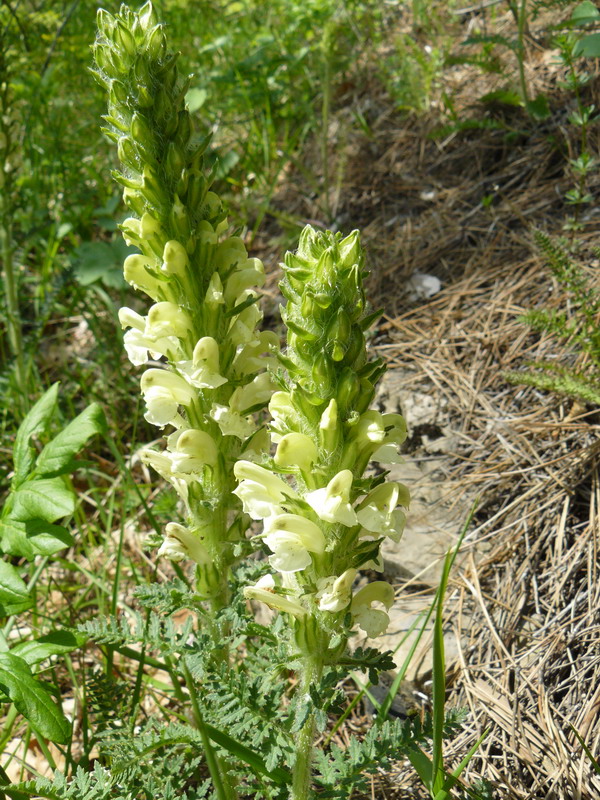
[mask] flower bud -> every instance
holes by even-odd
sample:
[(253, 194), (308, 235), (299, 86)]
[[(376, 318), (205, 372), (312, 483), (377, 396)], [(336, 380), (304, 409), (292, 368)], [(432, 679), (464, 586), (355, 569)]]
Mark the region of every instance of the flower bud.
[(122, 232), (126, 245), (137, 245), (140, 240), (142, 235), (141, 232), (140, 220), (133, 217), (128, 217), (119, 226)]
[(102, 8), (97, 11), (96, 21), (99, 32), (105, 36), (109, 41), (112, 37), (112, 33), (113, 29), (116, 24), (116, 21), (112, 14)]
[(314, 360), (311, 372), (312, 378), (317, 388), (317, 393), (322, 396), (325, 397), (331, 393), (331, 385), (335, 377), (335, 370), (330, 358), (323, 352), (317, 354)]
[(338, 409), (336, 399), (331, 399), (327, 407), (320, 417), (319, 428), (320, 442), (322, 447), (329, 452), (334, 452), (338, 444), (340, 434), (338, 420)]
[(354, 230), (346, 237), (340, 241), (338, 245), (341, 263), (342, 267), (350, 267), (357, 263), (361, 257), (360, 234), (359, 230)]
[(343, 371), (338, 383), (336, 391), (336, 397), (340, 412), (344, 415), (348, 413), (351, 409), (355, 400), (359, 393), (360, 389), (360, 382), (354, 371), (350, 368), (346, 367)]
[(184, 274), (189, 264), (189, 261), (186, 250), (180, 242), (176, 240), (170, 240), (165, 244), (163, 252), (163, 262), (161, 267), (162, 271), (168, 274), (175, 274), (180, 276)]
[(154, 236), (162, 234), (162, 230), (160, 222), (152, 216), (149, 212), (145, 212), (141, 217), (140, 224), (141, 234), (144, 239), (149, 239)]
[(211, 276), (208, 288), (204, 299), (205, 304), (212, 308), (216, 308), (217, 305), (224, 303), (223, 290), (223, 285), (219, 274), (216, 270)]
[(177, 437), (174, 441), (173, 460), (174, 469), (181, 471), (191, 471), (206, 464), (214, 467), (218, 458), (218, 449), (212, 437), (204, 431), (193, 429), (186, 429), (178, 433)]
[(137, 172), (139, 171), (140, 163), (139, 158), (131, 140), (126, 136), (121, 136), (118, 141), (118, 157), (121, 162), (131, 169)]
[(173, 204), (169, 216), (170, 222), (174, 229), (176, 234), (181, 241), (187, 241), (191, 232), (190, 218), (186, 210), (179, 197), (175, 194)]
[(135, 288), (144, 292), (154, 300), (159, 300), (162, 293), (160, 282), (148, 273), (146, 267), (152, 266), (152, 260), (142, 255), (134, 254), (126, 258), (124, 264), (124, 277), (127, 282)]
[(148, 0), (140, 9), (138, 13), (138, 17), (140, 25), (144, 31), (148, 31), (158, 24), (159, 20), (151, 2)]
[(150, 33), (147, 40), (147, 52), (149, 57), (158, 61), (163, 59), (167, 50), (167, 42), (162, 25), (156, 25)]

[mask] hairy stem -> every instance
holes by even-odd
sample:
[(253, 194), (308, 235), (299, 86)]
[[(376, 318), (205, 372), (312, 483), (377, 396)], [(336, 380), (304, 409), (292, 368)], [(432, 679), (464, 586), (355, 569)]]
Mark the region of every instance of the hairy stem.
[[(311, 782), (313, 749), (315, 737), (315, 715), (312, 711), (297, 735), (296, 744), (296, 761), (294, 765), (291, 800), (309, 800), (311, 795), (310, 786)], [(303, 696), (309, 696), (310, 687), (320, 679), (322, 671), (322, 664), (320, 659), (313, 657), (305, 657), (301, 673), (300, 688)]]

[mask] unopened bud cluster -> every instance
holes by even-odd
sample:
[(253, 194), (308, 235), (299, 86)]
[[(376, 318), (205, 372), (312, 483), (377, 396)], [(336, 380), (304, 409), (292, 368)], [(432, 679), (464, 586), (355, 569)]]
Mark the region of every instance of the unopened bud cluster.
[(244, 593), (296, 618), (296, 641), (301, 650), (326, 649), (355, 623), (372, 638), (386, 630), (395, 593), (387, 582), (375, 581), (353, 593), (353, 585), (359, 568), (379, 568), (379, 547), (386, 537), (399, 541), (410, 496), (404, 485), (379, 478), (364, 478), (365, 469), (372, 460), (387, 463), (399, 462), (398, 447), (406, 437), (406, 427), (402, 416), (368, 410), (384, 367), (379, 360), (368, 361), (364, 334), (378, 314), (366, 314), (363, 286), (364, 260), (357, 231), (342, 239), (340, 234), (322, 233), (308, 227), (302, 232), (298, 253), (286, 255), (282, 291), (288, 302), (282, 313), (288, 329), (288, 349), (278, 357), (288, 374), (279, 376), (283, 390), (274, 393), (268, 406), (273, 419), (270, 436), (277, 449), (271, 463), (265, 458), (262, 464), (241, 460), (234, 466), (239, 485), (236, 491), (251, 518), (263, 521), (262, 538), (271, 552), (270, 563), (278, 575), (267, 575)]
[(257, 432), (252, 413), (265, 406), (274, 390), (266, 369), (278, 344), (276, 334), (256, 330), (263, 316), (258, 308), (256, 288), (264, 282), (264, 267), (258, 259), (249, 258), (242, 239), (225, 235), (227, 223), (220, 199), (211, 189), (211, 180), (203, 165), (206, 142), (198, 142), (185, 102), (187, 84), (179, 79), (176, 54), (169, 52), (164, 31), (150, 2), (136, 14), (123, 5), (116, 17), (101, 9), (98, 14), (99, 35), (94, 47), (97, 79), (108, 89), (107, 135), (116, 142), (123, 171), (114, 173), (131, 214), (121, 225), (126, 242), (139, 250), (124, 262), (124, 278), (153, 301), (145, 316), (127, 307), (119, 311), (127, 354), (134, 365), (144, 365), (149, 359), (162, 362), (146, 370), (141, 379), (147, 420), (158, 427), (173, 426), (163, 451), (146, 449), (142, 457), (173, 485), (186, 505), (187, 527), (169, 523), (160, 553), (174, 560), (191, 557), (199, 566), (199, 586), (210, 596), (223, 590), (235, 542), (243, 536), (245, 520), (234, 507), (232, 467), (238, 457), (259, 458), (269, 443), (265, 433)]

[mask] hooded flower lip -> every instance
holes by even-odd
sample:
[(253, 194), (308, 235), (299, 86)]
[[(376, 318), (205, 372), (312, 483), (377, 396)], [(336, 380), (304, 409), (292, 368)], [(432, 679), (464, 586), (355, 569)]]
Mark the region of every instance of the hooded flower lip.
[(283, 436), (280, 440), (274, 458), (274, 462), (279, 466), (285, 468), (297, 467), (301, 470), (308, 472), (318, 457), (318, 450), (313, 440), (305, 434), (293, 432)]
[(274, 568), (283, 573), (295, 572), (307, 568), (312, 562), (311, 553), (322, 554), (325, 546), (325, 538), (320, 528), (314, 523), (298, 515), (285, 513), (268, 518), (265, 522), (265, 528), (262, 535), (265, 542), (274, 554), (268, 560)]
[(341, 523), (349, 527), (357, 525), (357, 516), (349, 501), (353, 478), (353, 473), (347, 469), (341, 471), (331, 479), (326, 487), (307, 493), (305, 499), (322, 520), (331, 523)]
[(178, 431), (168, 438), (168, 446), (171, 453), (171, 460), (174, 471), (185, 473), (197, 472), (205, 465), (215, 466), (218, 456), (217, 446), (212, 438), (207, 432), (195, 429), (189, 428)]
[(392, 540), (398, 541), (403, 530), (406, 519), (404, 512), (395, 507), (399, 504), (407, 508), (410, 501), (409, 491), (403, 485), (395, 482), (388, 482), (374, 488), (360, 504), (356, 513), (358, 522), (366, 530), (371, 532), (389, 536)]
[(244, 511), (250, 515), (252, 519), (258, 520), (281, 514), (287, 498), (298, 499), (297, 493), (286, 483), (271, 472), (257, 464), (245, 460), (237, 461), (234, 467), (234, 474), (240, 482), (234, 492), (242, 501)]
[(125, 350), (131, 363), (136, 366), (140, 366), (146, 363), (149, 355), (153, 358), (157, 359), (167, 354), (169, 350), (177, 352), (180, 343), (174, 336), (153, 337), (148, 334), (146, 318), (127, 307), (122, 307), (118, 313), (120, 323), (122, 328), (129, 327), (123, 338)]
[(219, 373), (219, 346), (215, 339), (207, 336), (200, 339), (195, 345), (191, 361), (181, 361), (176, 364), (192, 386), (202, 389), (215, 389), (226, 383), (227, 379)]
[(230, 409), (235, 412), (240, 413), (255, 406), (262, 405), (266, 405), (273, 393), (275, 386), (270, 376), (267, 372), (263, 372), (246, 385), (235, 389), (229, 401)]
[(152, 424), (162, 427), (172, 422), (177, 413), (179, 404), (191, 404), (195, 398), (194, 394), (185, 380), (174, 373), (167, 370), (155, 369), (148, 369), (141, 378), (141, 387), (147, 407), (145, 418)]
[(177, 523), (171, 522), (166, 525), (165, 530), (165, 540), (159, 549), (157, 554), (168, 558), (173, 561), (178, 562), (188, 558), (192, 560), (199, 565), (204, 565), (212, 563), (210, 555), (202, 542), (200, 535)]
[(350, 604), (352, 595), (351, 593), (352, 585), (358, 570), (350, 568), (338, 577), (332, 576), (318, 580), (317, 585), (318, 590), (315, 596), (319, 601), (319, 609), (335, 613), (341, 611)]
[(220, 404), (213, 404), (210, 414), (211, 418), (217, 423), (223, 436), (231, 435), (236, 437), (243, 441), (253, 434), (255, 429), (253, 424), (247, 418), (242, 416), (228, 407)]
[(351, 602), (351, 610), (355, 623), (371, 638), (375, 638), (385, 632), (390, 621), (387, 613), (379, 609), (371, 608), (372, 604), (376, 602), (382, 604), (388, 612), (394, 602), (394, 591), (392, 586), (384, 581), (376, 581), (368, 584), (357, 592)]

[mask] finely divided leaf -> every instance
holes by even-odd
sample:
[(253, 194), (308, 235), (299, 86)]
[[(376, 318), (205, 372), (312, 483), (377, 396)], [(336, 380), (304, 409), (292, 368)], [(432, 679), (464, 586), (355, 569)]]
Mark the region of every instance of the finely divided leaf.
[(37, 402), (29, 412), (21, 424), (17, 433), (13, 449), (14, 475), (12, 482), (13, 488), (18, 488), (27, 477), (32, 468), (35, 458), (35, 452), (30, 442), (32, 436), (42, 433), (46, 428), (55, 411), (56, 406), (59, 383), (55, 383)]
[(62, 710), (53, 700), (47, 686), (33, 676), (27, 663), (21, 658), (11, 653), (0, 653), (0, 687), (10, 698), (19, 712), (27, 719), (36, 732), (49, 740), (59, 743), (66, 743), (70, 735), (71, 727)]
[(97, 403), (93, 403), (80, 414), (50, 442), (44, 447), (36, 462), (36, 473), (44, 476), (57, 475), (71, 470), (74, 457), (92, 436), (103, 432), (107, 426), (102, 409)]

